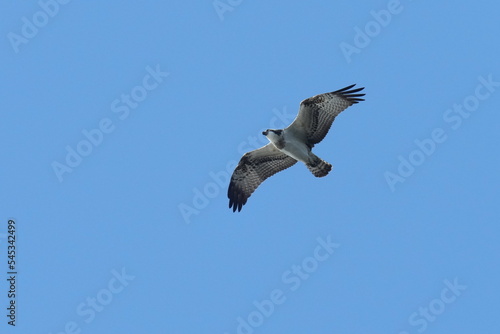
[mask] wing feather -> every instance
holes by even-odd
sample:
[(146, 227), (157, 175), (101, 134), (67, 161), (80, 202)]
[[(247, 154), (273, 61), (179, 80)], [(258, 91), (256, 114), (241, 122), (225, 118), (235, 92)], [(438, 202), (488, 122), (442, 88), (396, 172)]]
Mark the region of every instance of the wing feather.
[(242, 206), (246, 204), (247, 200), (262, 182), (269, 177), (281, 171), (294, 165), (297, 161), (291, 157), (281, 152), (271, 142), (265, 146), (253, 151), (247, 153), (242, 157), (231, 178), (228, 190), (229, 206), (235, 212), (236, 210), (241, 211)]
[(351, 85), (342, 89), (333, 92), (322, 94), (306, 99), (301, 102), (299, 112), (296, 118), (286, 130), (294, 132), (296, 136), (306, 141), (310, 147), (322, 141), (328, 132), (336, 116), (348, 107), (365, 99), (360, 98), (366, 94), (356, 94), (365, 88), (361, 88), (351, 89), (356, 85)]

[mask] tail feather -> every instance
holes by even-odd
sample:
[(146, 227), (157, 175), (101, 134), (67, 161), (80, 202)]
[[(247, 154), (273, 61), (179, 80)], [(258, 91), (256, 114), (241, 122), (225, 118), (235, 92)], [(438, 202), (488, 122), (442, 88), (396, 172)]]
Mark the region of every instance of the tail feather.
[(308, 169), (312, 172), (314, 176), (319, 177), (323, 177), (327, 175), (331, 170), (332, 169), (332, 165), (326, 162), (320, 158), (314, 155), (310, 162), (306, 165)]

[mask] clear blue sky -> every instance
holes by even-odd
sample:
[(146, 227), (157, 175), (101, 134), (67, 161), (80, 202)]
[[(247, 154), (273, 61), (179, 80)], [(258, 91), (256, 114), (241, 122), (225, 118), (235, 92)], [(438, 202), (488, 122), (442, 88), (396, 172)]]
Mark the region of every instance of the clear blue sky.
[[(348, 333), (497, 333), (500, 271), (499, 149), (500, 97), (499, 5), (493, 2), (417, 1), (351, 1), (265, 2), (232, 0), (208, 1), (135, 1), (113, 2), (45, 0), (5, 2), (0, 15), (2, 119), (1, 123), (0, 333), (312, 333), (321, 334)], [(335, 166), (329, 176), (317, 180), (301, 163), (265, 181), (239, 213), (230, 212), (226, 195), (229, 173), (244, 152), (265, 143), (261, 129), (284, 126), (295, 116), (300, 100), (355, 83), (365, 88), (366, 100), (340, 114), (326, 139), (315, 147), (316, 154)], [(8, 325), (7, 223), (12, 218), (16, 225), (16, 328)]]

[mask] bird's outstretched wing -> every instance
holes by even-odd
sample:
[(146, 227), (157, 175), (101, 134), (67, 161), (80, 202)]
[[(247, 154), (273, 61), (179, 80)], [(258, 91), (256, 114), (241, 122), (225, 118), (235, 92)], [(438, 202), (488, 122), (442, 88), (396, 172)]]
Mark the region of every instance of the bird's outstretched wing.
[(301, 138), (311, 147), (322, 141), (328, 132), (336, 116), (345, 109), (353, 104), (364, 101), (361, 97), (366, 94), (356, 94), (365, 88), (350, 89), (356, 85), (351, 85), (342, 89), (333, 92), (322, 94), (303, 100), (300, 104), (299, 112), (297, 116), (290, 126), (284, 130), (293, 132), (296, 137)]
[(293, 165), (298, 161), (281, 152), (271, 142), (265, 146), (253, 151), (246, 153), (241, 159), (232, 175), (228, 190), (229, 206), (235, 212), (236, 210), (241, 211), (242, 206), (247, 202), (247, 200), (259, 185), (267, 178)]

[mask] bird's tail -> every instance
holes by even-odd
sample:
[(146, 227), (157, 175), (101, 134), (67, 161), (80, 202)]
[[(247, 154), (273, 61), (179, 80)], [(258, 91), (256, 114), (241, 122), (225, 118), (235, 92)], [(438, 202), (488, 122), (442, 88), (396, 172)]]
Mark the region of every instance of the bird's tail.
[(319, 177), (323, 177), (327, 175), (331, 170), (332, 169), (332, 165), (326, 162), (320, 158), (315, 155), (311, 153), (311, 157), (310, 158), (309, 163), (306, 164), (307, 168), (312, 172), (314, 176)]

